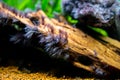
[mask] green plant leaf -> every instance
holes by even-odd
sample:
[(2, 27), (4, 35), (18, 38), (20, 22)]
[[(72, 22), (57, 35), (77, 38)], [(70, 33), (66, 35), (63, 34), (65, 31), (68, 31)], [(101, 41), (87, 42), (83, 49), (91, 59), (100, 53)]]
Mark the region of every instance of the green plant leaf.
[(35, 4), (36, 4), (38, 0), (3, 0), (3, 2), (4, 2), (10, 6), (11, 6), (18, 9), (19, 10), (25, 10), (27, 8), (31, 8), (29, 9), (35, 10)]
[(28, 3), (30, 3), (30, 0), (23, 0), (21, 5), (19, 6), (18, 7), (19, 10), (23, 10)]
[(108, 36), (108, 33), (103, 29), (90, 26), (87, 27), (98, 33), (102, 35), (103, 36)]
[(50, 0), (42, 0), (41, 3), (42, 6), (41, 7), (44, 12), (48, 7), (48, 4)]
[(67, 20), (69, 23), (74, 24), (78, 23), (78, 20), (72, 19), (72, 17), (71, 16), (67, 16)]
[(55, 0), (54, 3), (53, 7), (53, 11), (52, 12), (54, 11), (59, 12), (61, 12), (61, 7), (60, 3), (61, 5), (61, 0)]

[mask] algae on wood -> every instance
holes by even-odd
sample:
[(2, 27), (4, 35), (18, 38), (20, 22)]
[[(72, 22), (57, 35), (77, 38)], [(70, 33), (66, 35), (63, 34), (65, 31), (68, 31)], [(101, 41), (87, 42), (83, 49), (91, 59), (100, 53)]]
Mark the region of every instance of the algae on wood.
[[(19, 21), (23, 24), (32, 29), (36, 28), (41, 34), (45, 35), (49, 35), (49, 31), (54, 30), (51, 34), (54, 35), (61, 35), (60, 30), (63, 30), (66, 35), (66, 36), (63, 35), (61, 36), (67, 39), (67, 43), (63, 46), (63, 50), (64, 48), (68, 48), (66, 53), (69, 55), (66, 59), (66, 60), (71, 62), (74, 65), (80, 68), (82, 68), (86, 70), (94, 73), (98, 75), (102, 75), (103, 76), (108, 74), (112, 72), (112, 71), (107, 70), (107, 68), (114, 68), (116, 70), (120, 71), (120, 56), (113, 51), (109, 48), (104, 45), (95, 39), (86, 34), (80, 30), (69, 25), (63, 22), (60, 22), (54, 19), (49, 19), (42, 10), (36, 11), (38, 12), (27, 13), (25, 17), (25, 13), (23, 16), (19, 13), (9, 9), (3, 6), (3, 4), (0, 4), (0, 16), (2, 20), (2, 18), (15, 19)], [(39, 25), (34, 24), (31, 19), (32, 18), (38, 19), (36, 20), (41, 23), (37, 24)], [(57, 46), (59, 46), (58, 44)]]

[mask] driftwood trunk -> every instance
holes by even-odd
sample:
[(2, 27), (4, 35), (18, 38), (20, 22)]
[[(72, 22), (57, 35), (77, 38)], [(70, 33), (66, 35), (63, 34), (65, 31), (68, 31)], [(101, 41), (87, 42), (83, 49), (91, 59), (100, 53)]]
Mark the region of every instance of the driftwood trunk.
[[(29, 13), (22, 15), (19, 13), (13, 10), (9, 9), (5, 6), (2, 4), (0, 4), (0, 17), (3, 18), (5, 17), (9, 19), (13, 19), (13, 18), (19, 21), (23, 24), (27, 25), (29, 27), (34, 29), (35, 28), (42, 34), (43, 34), (46, 36), (50, 34), (51, 34), (55, 36), (57, 35), (62, 36), (59, 38), (63, 38), (66, 41), (65, 44), (63, 44), (64, 42), (61, 41), (61, 45), (60, 45), (62, 48), (67, 50), (67, 52), (66, 52), (68, 56), (67, 59), (65, 56), (65, 59), (69, 61), (74, 65), (80, 68), (82, 68), (86, 70), (94, 73), (98, 75), (106, 75), (112, 72), (109, 68), (111, 69), (118, 70), (119, 73), (120, 71), (120, 56), (119, 54), (115, 52), (115, 49), (118, 50), (120, 49), (119, 45), (117, 45), (119, 46), (114, 45), (115, 46), (113, 50), (113, 48), (107, 46), (105, 42), (104, 45), (100, 42), (86, 34), (80, 30), (69, 25), (63, 22), (58, 21), (55, 19), (49, 19), (42, 10), (36, 11), (38, 12)], [(31, 18), (35, 18), (39, 24), (34, 23), (31, 19)], [(105, 38), (101, 38), (104, 39), (106, 42), (106, 39)], [(117, 42), (118, 44), (120, 44), (118, 41)], [(110, 41), (108, 40), (107, 40), (108, 42)], [(110, 44), (112, 45), (114, 44)]]

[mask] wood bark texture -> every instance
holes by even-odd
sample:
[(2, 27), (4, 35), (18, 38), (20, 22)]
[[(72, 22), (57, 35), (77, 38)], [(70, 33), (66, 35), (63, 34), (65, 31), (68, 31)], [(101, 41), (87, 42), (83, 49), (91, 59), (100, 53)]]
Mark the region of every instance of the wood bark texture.
[[(75, 28), (68, 24), (64, 22), (56, 20), (57, 19), (49, 19), (42, 10), (37, 10), (39, 11), (35, 12), (24, 14), (23, 15), (16, 11), (12, 10), (8, 8), (4, 5), (1, 2), (0, 4), (0, 19), (5, 18), (5, 17), (9, 19), (13, 19), (13, 18), (19, 21), (23, 24), (27, 25), (29, 27), (34, 29), (35, 28), (41, 33), (45, 35), (53, 34), (54, 35), (61, 35), (63, 39), (64, 38), (65, 38), (67, 42), (62, 46), (65, 50), (67, 47), (67, 52), (66, 52), (69, 57), (65, 58), (66, 60), (71, 62), (74, 65), (80, 68), (82, 68), (86, 70), (96, 74), (98, 75), (102, 75), (102, 76), (110, 74), (112, 71), (109, 69), (118, 70), (116, 71), (120, 72), (120, 57), (119, 53), (115, 52), (115, 49), (119, 50), (120, 48), (119, 46), (114, 45), (115, 47), (111, 49), (111, 47), (107, 47), (106, 43), (103, 44), (97, 40), (86, 34), (80, 30), (76, 28)], [(40, 23), (38, 24), (34, 24), (36, 23), (32, 22), (31, 18), (34, 18), (38, 20), (36, 21)], [(102, 37), (102, 39), (106, 41), (106, 39), (103, 39)], [(118, 40), (117, 43), (119, 43), (120, 44)], [(111, 42), (110, 44), (112, 45)], [(108, 39), (107, 41), (109, 41)], [(62, 45), (62, 42), (61, 43)]]

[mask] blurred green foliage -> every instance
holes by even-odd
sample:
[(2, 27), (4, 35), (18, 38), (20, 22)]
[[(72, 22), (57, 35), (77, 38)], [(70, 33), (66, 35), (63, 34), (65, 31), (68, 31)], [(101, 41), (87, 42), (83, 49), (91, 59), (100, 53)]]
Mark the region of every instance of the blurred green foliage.
[(87, 27), (94, 31), (102, 35), (102, 36), (106, 36), (104, 37), (108, 36), (108, 33), (103, 29), (90, 26)]
[(45, 11), (46, 14), (50, 17), (54, 17), (54, 14), (61, 14), (62, 13), (61, 6), (61, 0), (42, 0), (41, 3), (41, 8), (44, 12)]
[(78, 20), (73, 19), (71, 16), (67, 15), (66, 17), (68, 22), (72, 24), (74, 24), (78, 23)]
[(35, 8), (34, 4), (35, 5), (37, 1), (38, 0), (3, 0), (3, 2), (4, 2), (10, 6), (11, 6), (20, 10), (25, 10), (27, 8), (31, 8), (33, 11)]
[(4, 3), (8, 4), (8, 5), (13, 7), (17, 9), (22, 11), (29, 10), (34, 11), (38, 9), (36, 8), (41, 8), (47, 15), (49, 17), (54, 17), (54, 14), (61, 14), (62, 13), (61, 6), (61, 0), (3, 0)]

